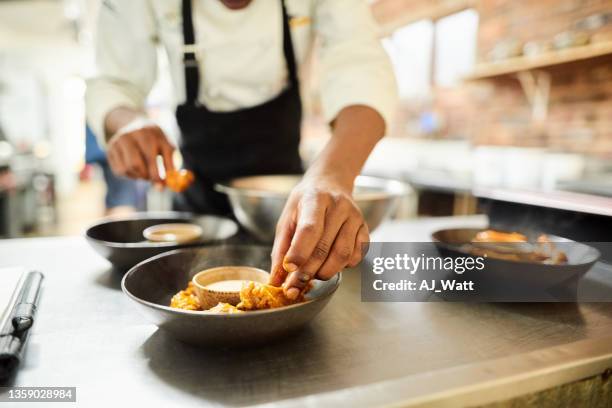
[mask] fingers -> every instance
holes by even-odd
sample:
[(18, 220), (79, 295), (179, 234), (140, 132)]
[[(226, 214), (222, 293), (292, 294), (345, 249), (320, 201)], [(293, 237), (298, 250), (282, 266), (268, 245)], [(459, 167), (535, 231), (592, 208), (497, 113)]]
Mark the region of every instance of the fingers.
[(272, 269), (270, 283), (277, 286), (283, 283), (284, 292), (289, 299), (296, 299), (313, 278), (329, 279), (348, 265), (354, 266), (360, 262), (363, 255), (363, 246), (369, 242), (369, 233), (359, 209), (349, 194), (343, 188), (326, 190), (319, 187), (310, 186), (292, 194), (278, 224), (272, 255)]
[[(324, 230), (322, 236), (316, 244), (307, 262), (289, 275), (285, 283), (285, 287), (288, 293), (293, 288), (297, 288), (298, 292), (305, 288), (310, 280), (314, 278), (320, 268), (329, 256), (332, 249), (339, 236), (339, 232), (346, 220), (350, 210), (348, 202), (338, 202), (332, 206), (327, 208), (324, 224)], [(352, 237), (348, 239), (347, 244), (350, 240), (350, 255), (353, 249), (355, 236), (359, 227), (357, 222), (352, 231)]]
[(113, 149), (109, 149), (107, 152), (107, 159), (110, 166), (112, 170), (115, 174), (122, 174), (123, 170), (120, 163), (118, 158), (117, 157), (117, 152)]
[(325, 213), (330, 201), (328, 197), (315, 193), (302, 196), (297, 206), (297, 223), (291, 244), (284, 258), (284, 267), (289, 273), (294, 272), (309, 259), (315, 248), (322, 236), (325, 223)]
[(161, 152), (161, 141), (158, 135), (149, 133), (153, 131), (153, 129), (145, 129), (146, 133), (140, 137), (135, 137), (133, 138), (139, 153), (143, 159), (144, 168), (139, 178), (147, 179), (155, 183), (161, 183), (162, 181), (157, 163), (157, 157)]
[(173, 145), (169, 143), (166, 137), (158, 127), (147, 129), (150, 135), (150, 138), (140, 138), (142, 151), (147, 151), (148, 153), (147, 157), (149, 168), (149, 180), (158, 183), (163, 183), (158, 166), (157, 156), (161, 156), (164, 167), (165, 173), (174, 170), (173, 155), (175, 149)]
[(359, 219), (351, 218), (342, 227), (334, 243), (330, 253), (316, 273), (317, 278), (324, 280), (328, 280), (348, 265), (352, 258), (355, 248), (356, 238), (362, 224)]
[(112, 148), (109, 145), (109, 152), (113, 153), (114, 160), (115, 164), (115, 169), (113, 169), (117, 175), (125, 177), (131, 177), (130, 174), (131, 173), (128, 167), (128, 163), (127, 158), (122, 145), (113, 145)]
[(108, 147), (109, 164), (116, 175), (133, 178), (142, 178), (147, 173), (146, 166), (137, 146), (130, 134), (125, 134), (111, 140)]
[(129, 140), (120, 146), (123, 158), (126, 164), (127, 171), (127, 175), (132, 178), (143, 179), (148, 178), (148, 167), (147, 162), (148, 160), (146, 152), (143, 152), (136, 140)]
[(369, 231), (367, 226), (364, 222), (360, 228), (355, 239), (355, 246), (349, 262), (347, 266), (354, 267), (358, 265), (361, 261), (366, 253), (369, 242)]
[(163, 141), (160, 146), (159, 153), (162, 157), (164, 166), (166, 172), (169, 171), (174, 170), (173, 154), (175, 149), (171, 144), (167, 142), (166, 138), (162, 134), (163, 138)]
[(269, 279), (269, 284), (275, 286), (280, 286), (285, 280), (287, 276), (287, 272), (283, 264), (284, 257), (290, 246), (292, 238), (294, 234), (296, 225), (295, 220), (296, 210), (295, 199), (290, 198), (282, 213), (277, 225), (274, 243), (271, 255), (272, 261), (271, 275)]
[(162, 131), (156, 127), (148, 127), (117, 136), (116, 136), (109, 142), (108, 151), (108, 159), (112, 169), (117, 175), (138, 178), (147, 179), (155, 183), (162, 182), (157, 164), (157, 156), (161, 155), (164, 160), (164, 165), (168, 168), (173, 169), (172, 156), (174, 148), (168, 141)]

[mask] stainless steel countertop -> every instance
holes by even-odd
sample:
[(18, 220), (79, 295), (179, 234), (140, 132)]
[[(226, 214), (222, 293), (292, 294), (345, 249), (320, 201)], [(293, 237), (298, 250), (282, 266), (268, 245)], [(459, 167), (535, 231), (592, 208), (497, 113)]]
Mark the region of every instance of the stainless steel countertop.
[(536, 206), (591, 214), (612, 217), (612, 198), (610, 197), (556, 190), (554, 191), (546, 191), (494, 188), (475, 188), (472, 193), (476, 197)]
[[(346, 271), (341, 287), (328, 306), (310, 327), (296, 336), (262, 348), (227, 351), (197, 349), (177, 342), (141, 318), (119, 287), (121, 277), (110, 270), (109, 265), (89, 248), (84, 239), (75, 237), (0, 241), (0, 266), (16, 265), (37, 268), (47, 274), (40, 311), (26, 354), (26, 360), (16, 379), (15, 386), (77, 386), (77, 405), (200, 406), (267, 404), (279, 406), (369, 406), (403, 404), (452, 406), (490, 402), (555, 386), (599, 373), (612, 366), (612, 304), (528, 304), (360, 303), (360, 275), (355, 271)], [(384, 225), (372, 237), (379, 241), (426, 240), (432, 230), (455, 225), (480, 226), (487, 222), (481, 217), (426, 219)]]
[(470, 176), (462, 175), (457, 175), (449, 171), (425, 170), (418, 170), (420, 171), (404, 172), (401, 176), (401, 180), (405, 181), (418, 190), (424, 190), (439, 191), (449, 193), (471, 193), (473, 188), (473, 183)]

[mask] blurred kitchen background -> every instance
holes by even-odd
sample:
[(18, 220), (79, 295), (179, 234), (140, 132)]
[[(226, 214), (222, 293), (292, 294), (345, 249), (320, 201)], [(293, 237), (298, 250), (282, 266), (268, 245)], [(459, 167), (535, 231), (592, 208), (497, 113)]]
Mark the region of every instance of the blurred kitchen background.
[[(396, 215), (399, 219), (427, 215), (473, 214), (479, 211), (476, 197), (504, 197), (508, 200), (553, 202), (559, 205), (592, 206), (612, 203), (612, 163), (612, 0), (375, 0), (369, 2), (380, 27), (380, 38), (394, 65), (401, 99), (395, 122), (368, 162), (363, 173), (403, 180), (414, 187)], [(93, 73), (93, 37), (98, 0), (0, 0), (0, 237), (78, 234), (88, 225), (109, 212), (105, 200), (106, 186), (98, 154), (90, 146), (86, 157), (86, 127), (84, 111), (85, 78)], [(306, 161), (312, 158), (330, 134), (321, 118), (317, 87), (317, 54), (303, 73), (306, 113), (302, 153)], [(147, 103), (151, 116), (176, 139), (170, 83), (160, 51), (160, 77)], [(169, 196), (150, 190), (145, 183), (132, 185), (136, 209), (167, 209)]]

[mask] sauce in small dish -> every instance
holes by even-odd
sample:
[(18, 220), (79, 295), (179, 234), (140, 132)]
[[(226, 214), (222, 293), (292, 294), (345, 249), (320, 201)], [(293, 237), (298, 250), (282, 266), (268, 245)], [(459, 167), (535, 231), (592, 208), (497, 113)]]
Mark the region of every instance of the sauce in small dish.
[(202, 237), (203, 232), (202, 228), (198, 225), (187, 223), (169, 223), (167, 224), (160, 224), (149, 227), (143, 231), (143, 235), (148, 241), (155, 242), (166, 242), (185, 243), (194, 241)]
[(242, 289), (243, 285), (247, 284), (252, 281), (246, 280), (226, 280), (212, 283), (205, 286), (206, 289), (215, 291), (228, 292), (238, 292)]
[(255, 282), (264, 284), (268, 282), (269, 274), (265, 271), (254, 267), (244, 266), (223, 266), (204, 270), (198, 273), (193, 277), (192, 281), (195, 291), (203, 310), (207, 310), (215, 306), (219, 303), (226, 303), (236, 306), (240, 301), (240, 292), (243, 286), (251, 282)]

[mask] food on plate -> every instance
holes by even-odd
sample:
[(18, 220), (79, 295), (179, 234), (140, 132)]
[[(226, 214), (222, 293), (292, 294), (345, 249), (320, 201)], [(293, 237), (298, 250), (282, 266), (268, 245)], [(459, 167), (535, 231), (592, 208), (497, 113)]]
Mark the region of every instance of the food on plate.
[(510, 242), (527, 242), (527, 237), (521, 233), (515, 232), (505, 232), (494, 230), (485, 230), (477, 233), (472, 242), (487, 242), (491, 243)]
[(244, 313), (244, 311), (239, 309), (235, 306), (232, 305), (228, 303), (223, 303), (221, 302), (212, 308), (207, 310), (208, 312), (219, 313), (231, 314), (240, 313)]
[(565, 253), (559, 250), (547, 235), (543, 234), (538, 237), (535, 242), (529, 242), (527, 237), (523, 234), (516, 232), (508, 232), (493, 230), (485, 230), (477, 233), (470, 243), (463, 248), (473, 255), (506, 260), (549, 264), (558, 265), (567, 263), (568, 259)]
[(542, 250), (551, 255), (547, 263), (558, 265), (559, 264), (567, 264), (568, 260), (567, 256), (564, 252), (557, 249), (554, 243), (550, 240), (548, 236), (543, 234), (537, 238), (537, 242)]
[(192, 171), (185, 169), (178, 170), (171, 170), (167, 172), (165, 182), (167, 187), (173, 191), (180, 193), (186, 190), (194, 181), (195, 177)]
[(186, 289), (180, 291), (172, 297), (170, 307), (175, 308), (186, 310), (190, 310), (194, 311), (201, 310), (200, 302), (195, 292), (195, 287), (193, 283), (189, 282)]
[(281, 307), (286, 306), (303, 301), (303, 295), (295, 301), (286, 297), (282, 288), (251, 281), (243, 285), (240, 294), (241, 302), (236, 306), (240, 309), (245, 310), (257, 310)]
[[(242, 313), (248, 311), (276, 308), (286, 306), (304, 301), (304, 294), (309, 288), (303, 292), (303, 294), (295, 300), (291, 300), (286, 297), (282, 288), (252, 281), (243, 281), (240, 291), (240, 302), (235, 306), (228, 303), (219, 303), (215, 306), (206, 310), (207, 312), (232, 314), (237, 313)], [(204, 311), (197, 297), (194, 284), (190, 281), (187, 288), (174, 295), (171, 301), (170, 307), (187, 310)], [(231, 286), (235, 286), (234, 282), (230, 280)]]

